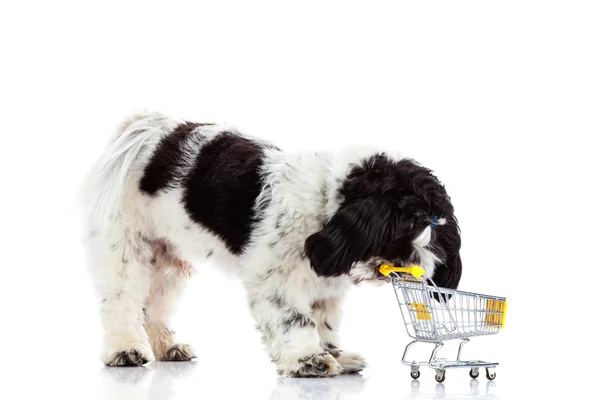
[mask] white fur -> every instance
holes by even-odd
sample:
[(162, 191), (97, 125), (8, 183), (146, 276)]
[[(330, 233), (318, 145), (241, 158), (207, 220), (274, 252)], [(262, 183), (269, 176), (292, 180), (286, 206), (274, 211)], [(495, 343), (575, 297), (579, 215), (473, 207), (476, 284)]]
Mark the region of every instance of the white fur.
[(432, 251), (427, 248), (431, 240), (431, 226), (427, 226), (420, 235), (417, 236), (413, 241), (413, 245), (415, 249), (419, 256), (420, 261), (421, 259), (420, 267), (423, 268), (428, 276), (433, 276), (434, 271), (436, 262), (440, 262), (438, 258)]
[[(85, 239), (89, 268), (101, 302), (102, 324), (105, 330), (103, 361), (109, 364), (119, 352), (136, 350), (147, 360), (164, 357), (168, 349), (178, 345), (169, 326), (168, 318), (172, 311), (195, 262), (209, 255), (216, 265), (240, 277), (247, 291), (252, 314), (263, 333), (268, 351), (282, 373), (298, 370), (301, 359), (322, 353), (327, 344), (339, 343), (340, 306), (351, 282), (348, 276), (329, 278), (318, 277), (302, 254), (306, 237), (320, 230), (324, 219), (332, 216), (340, 208), (336, 192), (353, 164), (360, 161), (373, 150), (353, 149), (338, 153), (288, 153), (266, 149), (264, 171), (267, 177), (265, 189), (257, 201), (268, 205), (244, 252), (239, 257), (229, 252), (222, 240), (190, 219), (182, 205), (183, 188), (176, 187), (149, 198), (137, 188), (144, 169), (159, 140), (181, 122), (158, 114), (133, 117), (125, 123), (90, 172), (85, 189), (86, 223), (88, 235)], [(216, 125), (196, 128), (205, 138), (200, 140), (192, 135), (185, 147), (185, 170), (191, 168), (200, 147), (226, 128)], [(344, 370), (353, 371), (364, 367), (364, 359), (349, 352), (337, 358), (326, 357), (330, 366), (325, 375), (336, 375)], [(413, 243), (426, 262), (423, 267), (432, 275), (435, 257), (427, 248), (431, 233), (428, 227)], [(281, 321), (291, 309), (307, 317), (316, 325), (287, 330)], [(152, 266), (153, 247), (164, 238), (170, 243), (170, 257)], [(284, 297), (286, 307), (278, 307), (272, 302), (274, 292)], [(311, 307), (316, 302), (321, 306)]]
[(152, 113), (144, 116), (136, 114), (119, 127), (117, 134), (109, 143), (101, 156), (92, 166), (86, 177), (84, 186), (81, 193), (82, 199), (85, 204), (89, 219), (92, 225), (104, 228), (116, 221), (127, 184), (135, 180), (133, 175), (138, 172), (134, 169), (143, 165), (162, 136), (168, 133), (180, 122), (166, 117), (157, 113)]

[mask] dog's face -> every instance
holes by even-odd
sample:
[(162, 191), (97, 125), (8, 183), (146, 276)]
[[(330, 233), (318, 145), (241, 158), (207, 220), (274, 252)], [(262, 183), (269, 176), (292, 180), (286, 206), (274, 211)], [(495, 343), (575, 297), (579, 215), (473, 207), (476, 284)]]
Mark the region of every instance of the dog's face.
[(321, 231), (310, 236), (305, 242), (305, 251), (315, 272), (321, 276), (337, 276), (350, 273), (355, 282), (365, 279), (378, 279), (378, 267), (385, 262), (400, 266), (418, 265), (425, 269), (439, 287), (456, 288), (459, 282), (462, 268), (459, 252), (461, 243), (459, 229), (450, 199), (443, 186), (431, 171), (408, 159), (395, 161), (379, 153), (352, 169), (340, 190), (343, 201), (338, 211), (326, 224)]

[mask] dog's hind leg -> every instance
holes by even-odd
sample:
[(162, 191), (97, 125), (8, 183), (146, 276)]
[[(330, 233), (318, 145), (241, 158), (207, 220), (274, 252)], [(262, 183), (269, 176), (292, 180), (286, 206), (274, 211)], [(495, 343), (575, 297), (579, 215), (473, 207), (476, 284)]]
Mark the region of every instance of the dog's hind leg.
[(172, 246), (163, 240), (152, 241), (154, 270), (150, 293), (146, 305), (146, 328), (154, 354), (157, 360), (164, 361), (188, 361), (196, 357), (192, 348), (186, 344), (177, 343), (174, 332), (171, 328), (169, 320), (192, 272), (191, 264), (177, 257)]
[(152, 252), (150, 244), (138, 233), (122, 231), (116, 234), (109, 234), (97, 232), (91, 232), (86, 243), (86, 251), (92, 279), (101, 302), (101, 323), (104, 330), (102, 361), (109, 366), (127, 366), (142, 365), (154, 359), (144, 326), (144, 304), (149, 294), (152, 268), (150, 263)]

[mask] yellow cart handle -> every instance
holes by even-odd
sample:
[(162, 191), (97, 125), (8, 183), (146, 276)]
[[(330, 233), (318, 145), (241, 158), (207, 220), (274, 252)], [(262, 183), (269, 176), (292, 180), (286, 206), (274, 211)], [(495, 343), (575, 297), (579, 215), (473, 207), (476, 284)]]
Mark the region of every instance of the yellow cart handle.
[(407, 268), (401, 267), (395, 267), (391, 265), (387, 264), (382, 264), (379, 269), (379, 272), (385, 276), (388, 276), (392, 272), (410, 273), (414, 277), (418, 279), (422, 277), (425, 272), (425, 270), (420, 267), (415, 265)]

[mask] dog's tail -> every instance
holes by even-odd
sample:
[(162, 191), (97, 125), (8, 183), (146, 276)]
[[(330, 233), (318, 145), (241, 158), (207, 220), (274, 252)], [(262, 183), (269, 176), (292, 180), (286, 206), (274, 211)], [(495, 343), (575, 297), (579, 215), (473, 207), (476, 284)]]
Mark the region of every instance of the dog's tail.
[(163, 130), (156, 122), (159, 118), (164, 120), (166, 117), (151, 113), (136, 114), (126, 119), (117, 130), (116, 134), (110, 141), (102, 154), (92, 166), (86, 176), (80, 197), (88, 223), (96, 229), (103, 229), (120, 218), (123, 209), (122, 203), (128, 190), (128, 185), (132, 180), (132, 176), (136, 170), (140, 168), (139, 161), (140, 155), (151, 149)]

